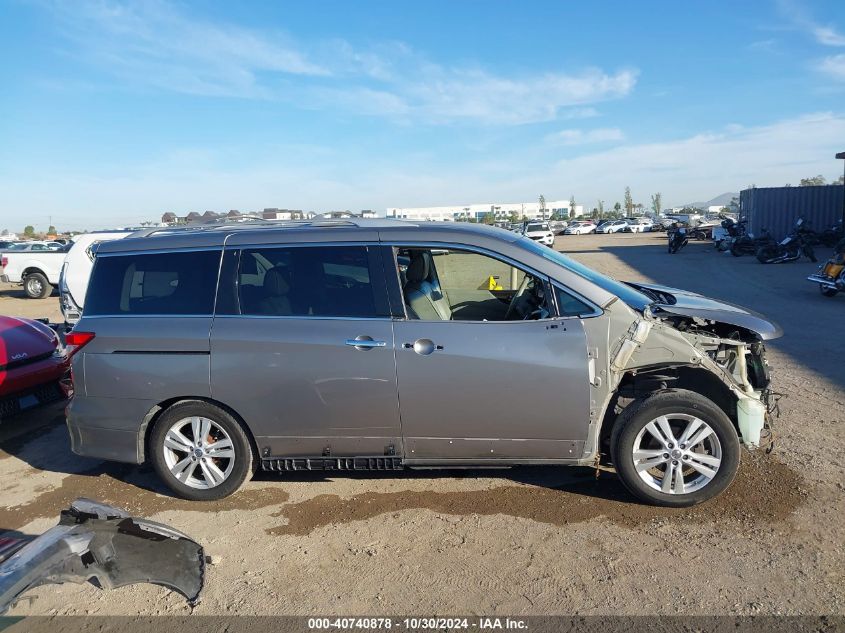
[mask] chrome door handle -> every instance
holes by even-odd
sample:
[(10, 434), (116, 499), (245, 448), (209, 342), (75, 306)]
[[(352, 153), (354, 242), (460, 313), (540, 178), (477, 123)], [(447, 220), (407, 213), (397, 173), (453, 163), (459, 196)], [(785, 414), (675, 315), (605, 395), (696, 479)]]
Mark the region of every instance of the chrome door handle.
[(435, 351), (444, 349), (442, 345), (437, 345), (429, 339), (418, 339), (413, 343), (404, 343), (403, 346), (406, 349), (413, 349), (414, 352), (420, 355), (430, 355)]
[(347, 339), (344, 343), (348, 346), (352, 346), (358, 349), (364, 350), (368, 349), (384, 347), (387, 345), (386, 341), (373, 340), (370, 336), (360, 336), (353, 339)]

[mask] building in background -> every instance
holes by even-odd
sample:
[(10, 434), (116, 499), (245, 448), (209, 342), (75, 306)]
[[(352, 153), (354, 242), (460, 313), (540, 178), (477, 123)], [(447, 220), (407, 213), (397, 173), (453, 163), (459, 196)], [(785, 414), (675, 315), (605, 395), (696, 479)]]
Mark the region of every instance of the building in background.
[[(518, 203), (485, 203), (445, 206), (408, 208), (388, 208), (385, 215), (390, 218), (424, 221), (463, 221), (469, 220), (481, 222), (491, 213), (496, 221), (507, 221), (513, 218), (533, 220), (542, 218), (544, 213), (539, 201)], [(566, 218), (570, 218), (570, 200), (565, 200), (545, 201), (545, 218), (549, 220), (552, 216)], [(583, 205), (576, 204), (574, 208), (574, 217), (581, 217), (584, 213)]]

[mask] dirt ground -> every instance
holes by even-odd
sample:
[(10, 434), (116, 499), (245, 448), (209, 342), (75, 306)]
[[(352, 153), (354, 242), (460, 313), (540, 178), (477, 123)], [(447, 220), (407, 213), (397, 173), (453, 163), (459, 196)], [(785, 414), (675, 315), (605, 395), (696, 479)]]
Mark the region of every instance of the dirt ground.
[[(668, 256), (662, 235), (619, 235), (559, 237), (555, 248), (620, 279), (645, 280), (689, 289), (752, 307), (781, 323), (786, 335), (769, 346), (777, 391), (784, 393), (773, 455), (743, 453), (742, 471), (726, 495), (690, 510), (668, 510), (641, 505), (624, 492), (613, 475), (585, 469), (529, 468), (495, 471), (412, 471), (398, 474), (260, 475), (236, 496), (217, 503), (193, 504), (167, 496), (148, 468), (105, 463), (71, 454), (60, 405), (29, 413), (0, 423), (0, 529), (35, 535), (55, 523), (59, 510), (80, 495), (102, 500), (181, 529), (198, 540), (214, 558), (201, 602), (192, 612), (199, 614), (416, 614), (420, 615), (495, 614), (845, 614), (845, 457), (845, 296), (825, 298), (804, 277), (816, 268), (809, 262), (765, 267), (754, 260), (716, 253), (709, 244), (693, 243), (678, 255)], [(30, 592), (9, 614), (187, 614), (191, 610), (179, 596), (156, 586), (134, 586), (107, 593), (88, 584), (41, 587)], [(30, 301), (0, 287), (0, 314), (58, 317), (57, 298)]]

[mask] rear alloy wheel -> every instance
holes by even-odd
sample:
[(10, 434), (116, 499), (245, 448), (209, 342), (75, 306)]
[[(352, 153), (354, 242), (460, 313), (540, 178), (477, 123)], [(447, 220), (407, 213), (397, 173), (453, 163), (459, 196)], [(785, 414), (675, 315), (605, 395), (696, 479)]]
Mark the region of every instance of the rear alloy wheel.
[(203, 402), (194, 401), (180, 403), (167, 410), (156, 423), (150, 439), (151, 460), (158, 475), (178, 496), (191, 500), (215, 500), (228, 496), (237, 490), (252, 472), (253, 460), (252, 448), (244, 430), (230, 414), (220, 408)]
[(34, 272), (27, 275), (24, 280), (24, 289), (27, 297), (35, 299), (45, 298), (50, 295), (53, 289), (48, 280), (41, 272)]
[(727, 415), (711, 401), (696, 393), (685, 390), (667, 390), (633, 403), (627, 407), (615, 425), (611, 440), (613, 462), (624, 485), (636, 496), (650, 503), (663, 506), (684, 507), (703, 502), (721, 493), (732, 481), (738, 469), (740, 453), (738, 434)]

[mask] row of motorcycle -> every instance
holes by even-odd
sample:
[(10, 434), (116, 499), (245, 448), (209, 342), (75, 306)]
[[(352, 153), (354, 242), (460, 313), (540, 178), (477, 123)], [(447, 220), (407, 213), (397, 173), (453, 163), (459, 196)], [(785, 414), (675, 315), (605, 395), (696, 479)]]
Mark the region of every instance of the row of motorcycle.
[[(832, 297), (845, 290), (845, 236), (842, 220), (820, 232), (814, 231), (804, 219), (799, 217), (795, 223), (791, 232), (782, 241), (777, 241), (764, 229), (758, 237), (747, 231), (745, 220), (736, 221), (729, 217), (723, 217), (720, 223), (728, 237), (715, 243), (718, 249), (724, 251), (729, 250), (733, 256), (754, 255), (762, 264), (771, 264), (793, 262), (805, 257), (812, 262), (817, 262), (814, 247), (822, 246), (828, 248), (833, 248), (833, 255), (820, 267), (818, 272), (807, 277), (809, 281), (817, 284), (823, 296)], [(676, 253), (686, 245), (691, 236), (690, 229), (679, 224), (675, 224), (668, 231), (669, 253)]]

